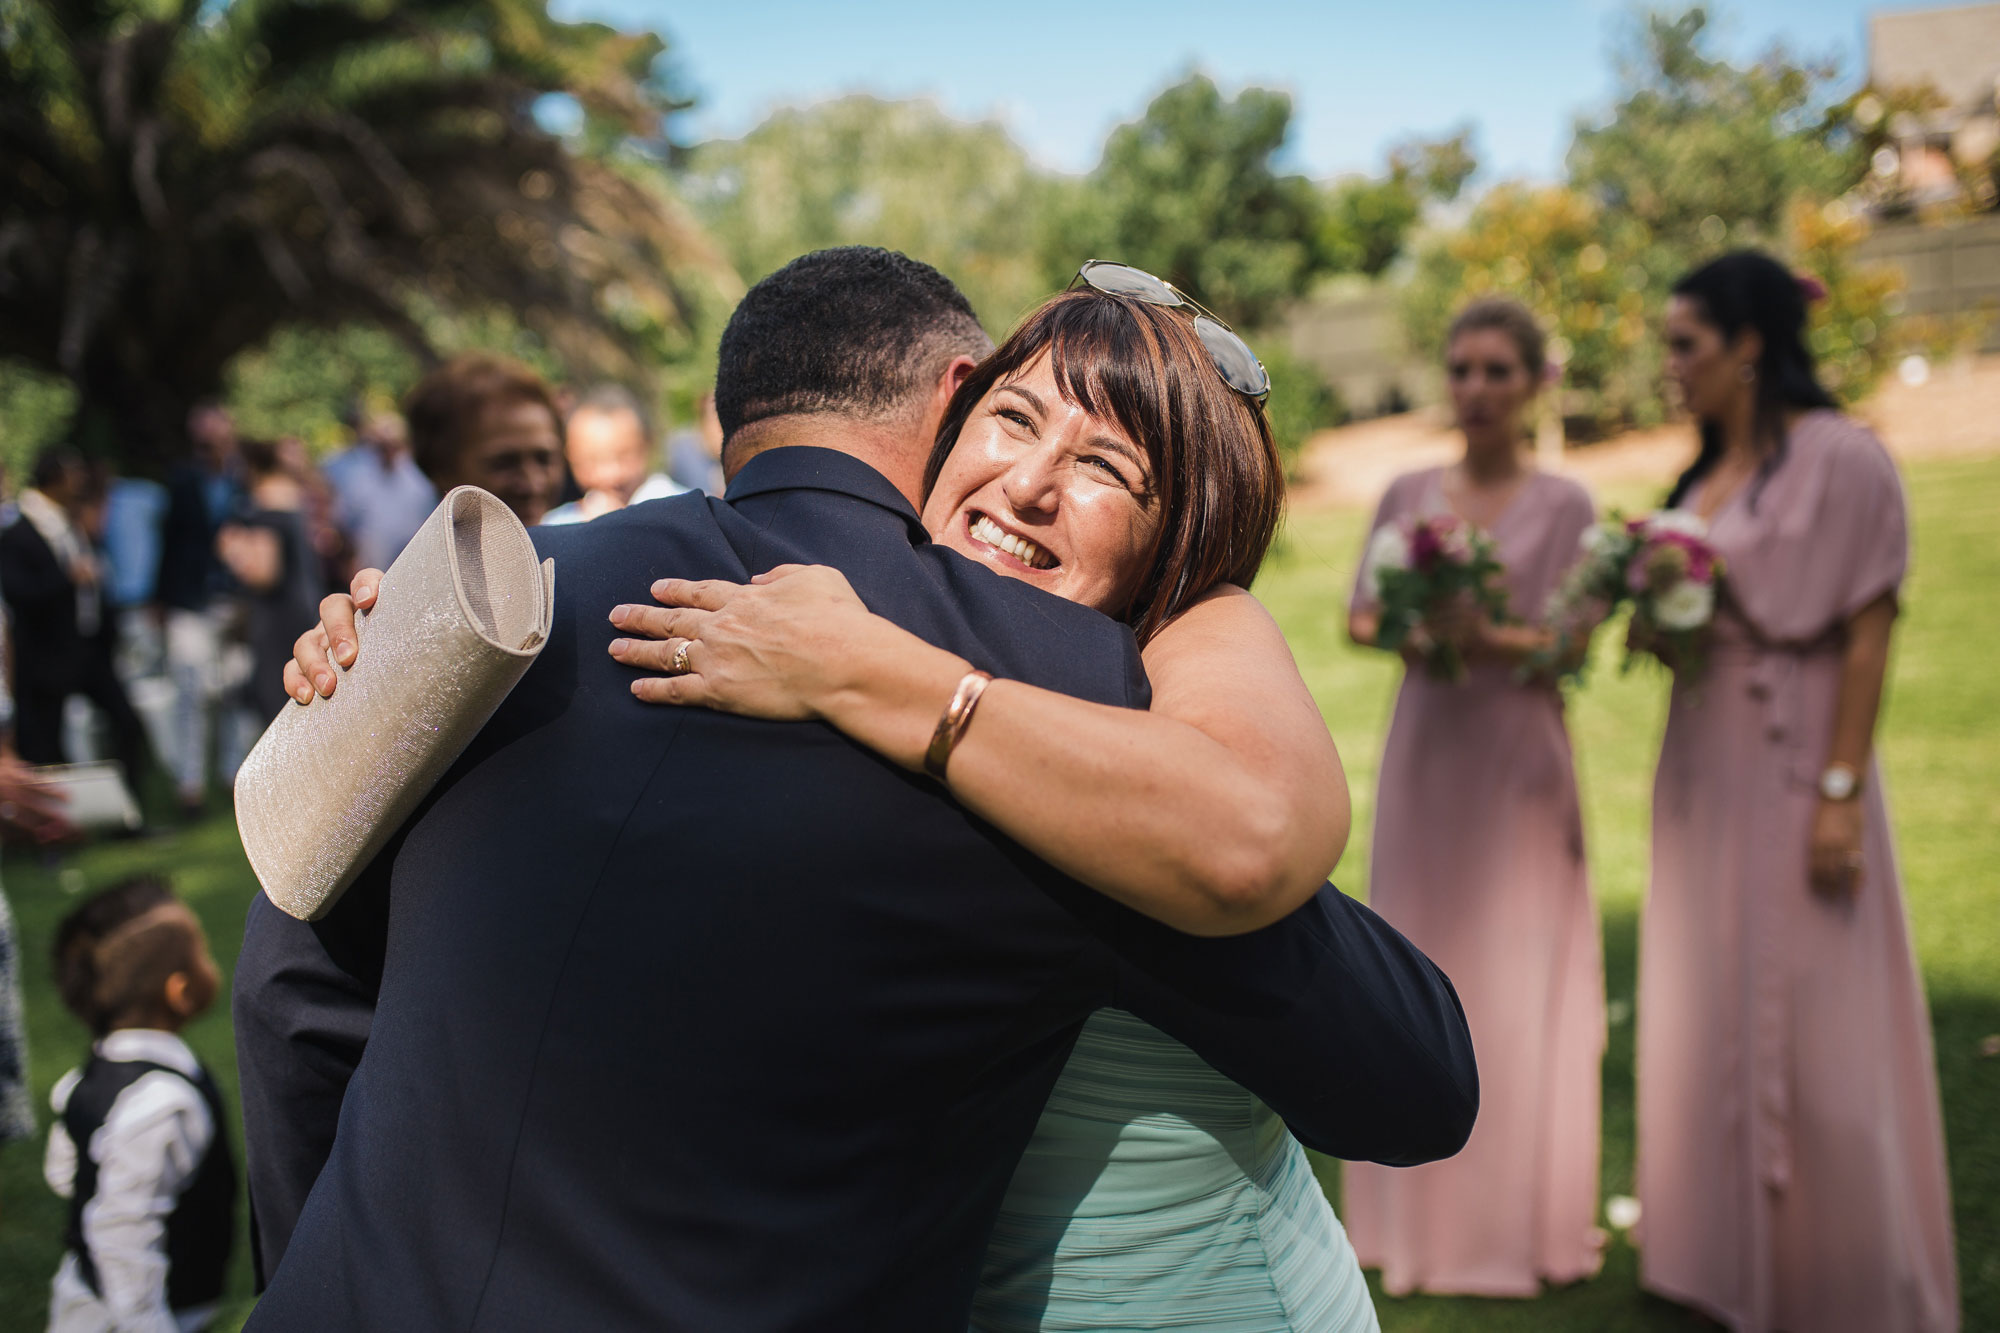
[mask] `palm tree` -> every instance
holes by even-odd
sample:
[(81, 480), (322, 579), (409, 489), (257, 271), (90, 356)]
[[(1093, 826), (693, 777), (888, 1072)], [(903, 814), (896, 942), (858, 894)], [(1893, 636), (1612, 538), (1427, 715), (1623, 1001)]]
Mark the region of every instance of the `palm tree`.
[[(193, 402), (220, 389), (226, 363), (283, 324), (379, 323), (431, 355), (430, 316), (502, 308), (540, 336), (577, 371), (635, 373), (641, 348), (687, 326), (691, 302), (736, 280), (698, 229), (655, 184), (661, 176), (620, 159), (636, 144), (657, 146), (672, 100), (650, 74), (663, 45), (657, 37), (551, 20), (540, 0), (0, 0), (0, 354), (68, 378), (77, 388), (85, 441), (130, 456), (163, 450)], [(562, 93), (584, 111), (585, 132), (567, 141), (537, 124), (537, 99)]]

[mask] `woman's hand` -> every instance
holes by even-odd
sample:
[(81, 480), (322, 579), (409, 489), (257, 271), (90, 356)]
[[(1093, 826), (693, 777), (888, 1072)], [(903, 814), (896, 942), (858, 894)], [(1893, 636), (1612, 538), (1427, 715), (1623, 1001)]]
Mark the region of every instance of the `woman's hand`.
[(1417, 671), (1427, 670), (1437, 649), (1437, 642), (1424, 624), (1420, 623), (1411, 628), (1402, 641), (1398, 653), (1407, 668)]
[(1822, 798), (1818, 804), (1812, 827), (1809, 868), (1811, 884), (1816, 892), (1828, 896), (1844, 896), (1859, 889), (1864, 874), (1862, 802), (1857, 799), (1833, 801)]
[(336, 662), (343, 668), (352, 666), (359, 652), (356, 613), (374, 607), (384, 571), (368, 567), (356, 573), (351, 583), (351, 595), (331, 594), (320, 603), (321, 622), (295, 640), (294, 657), (284, 668), (284, 681), (287, 694), (301, 704), (311, 703), (314, 693), (329, 698), (337, 686)]
[[(758, 576), (750, 584), (662, 579), (651, 588), (661, 606), (620, 605), (611, 611), (610, 622), (626, 635), (611, 642), (610, 654), (621, 663), (653, 673), (633, 682), (633, 693), (646, 702), (699, 705), (726, 712), (773, 720), (823, 719), (840, 691), (868, 683), (874, 668), (915, 637), (868, 611), (843, 574), (829, 567), (787, 565)], [(674, 658), (686, 644), (686, 672), (673, 672)]]
[(1483, 610), (1469, 593), (1461, 593), (1425, 611), (1424, 626), (1436, 643), (1456, 650), (1462, 658), (1470, 658), (1482, 643), (1489, 621)]
[(58, 787), (42, 779), (35, 770), (8, 750), (0, 750), (0, 827), (20, 831), (45, 844), (67, 839), (77, 832), (66, 817), (67, 795)]

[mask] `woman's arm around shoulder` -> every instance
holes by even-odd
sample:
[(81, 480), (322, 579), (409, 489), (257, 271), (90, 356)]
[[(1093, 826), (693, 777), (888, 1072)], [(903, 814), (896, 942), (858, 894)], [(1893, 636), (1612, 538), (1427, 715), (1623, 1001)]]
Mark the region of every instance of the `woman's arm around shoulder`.
[[(1121, 903), (1189, 934), (1232, 935), (1268, 926), (1313, 897), (1344, 851), (1351, 812), (1338, 754), (1276, 624), (1252, 595), (1235, 587), (1211, 592), (1153, 638), (1143, 656), (1154, 689), (1151, 712), (1092, 703), (1017, 681), (999, 679), (986, 688), (944, 771), (953, 796), (1046, 862)], [(933, 729), (970, 663), (867, 611), (836, 570), (786, 567), (745, 585), (664, 581), (654, 590), (666, 608), (618, 607), (612, 622), (627, 633), (654, 637), (613, 641), (612, 656), (641, 670), (666, 671), (682, 644), (690, 648), (686, 671), (635, 680), (634, 693), (651, 702), (697, 705), (764, 718), (817, 718), (904, 767), (920, 771)]]
[(1225, 586), (1208, 595), (1155, 635), (1142, 654), (1154, 694), (1150, 713), (1089, 703), (1017, 682), (997, 681), (987, 691), (948, 768), (949, 786), (961, 801), (1069, 875), (1134, 908), (1191, 934), (1222, 935), (1254, 930), (1282, 918), (1311, 898), (1336, 865), (1349, 836), (1350, 802), (1339, 755), (1276, 623), (1254, 595)]

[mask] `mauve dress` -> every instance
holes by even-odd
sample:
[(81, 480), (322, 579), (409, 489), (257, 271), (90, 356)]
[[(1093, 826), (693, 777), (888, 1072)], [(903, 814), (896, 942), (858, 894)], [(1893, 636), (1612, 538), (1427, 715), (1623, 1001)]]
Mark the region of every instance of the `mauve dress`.
[(1902, 583), (1908, 548), (1905, 502), (1894, 464), (1872, 432), (1825, 410), (1800, 419), (1783, 460), (1751, 501), (1746, 487), (1713, 515), (1711, 538), (1726, 560), (1725, 590), (1703, 676), (1674, 689), (1654, 791), (1652, 882), (1643, 920), (1638, 1007), (1638, 1177), (1643, 1285), (1750, 1333), (1945, 1333), (1960, 1327), (1946, 1166), (1930, 1024), (1911, 949), (1882, 783), (1873, 762), (1863, 782), (1865, 881), (1851, 898), (1824, 898), (1809, 887), (1808, 858), (1819, 776), (1829, 755), (1846, 619)]
[[(1599, 923), (1589, 891), (1574, 765), (1557, 689), (1517, 683), (1512, 667), (1482, 663), (1457, 685), (1408, 671), (1399, 692), (1381, 766), (1371, 856), (1369, 903), (1429, 955), (1452, 978), (1466, 1011), (1481, 1074), (1481, 1111), (1466, 1149), (1452, 1159), (1405, 1170), (1358, 1162), (1345, 1167), (1345, 1223), (1362, 1265), (1382, 1268), (1383, 1290), (1533, 1297), (1543, 1281), (1569, 1282), (1597, 1271), (1603, 1235), (1595, 1228), (1605, 1013)], [(1537, 621), (1595, 515), (1589, 494), (1573, 481), (1539, 472), (1529, 477), (1491, 531), (1505, 569), (1511, 613)], [(1447, 512), (1438, 469), (1398, 477), (1382, 500), (1374, 528), (1410, 514)], [(1354, 603), (1367, 606), (1368, 592), (1357, 578)]]

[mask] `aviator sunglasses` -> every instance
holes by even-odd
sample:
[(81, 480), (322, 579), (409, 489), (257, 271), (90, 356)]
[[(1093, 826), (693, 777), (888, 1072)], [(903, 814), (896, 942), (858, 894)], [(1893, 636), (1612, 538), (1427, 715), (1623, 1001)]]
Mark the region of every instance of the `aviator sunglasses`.
[(1213, 361), (1220, 376), (1228, 386), (1261, 406), (1271, 393), (1271, 380), (1264, 366), (1241, 337), (1217, 317), (1168, 282), (1133, 266), (1115, 261), (1093, 260), (1084, 263), (1066, 290), (1074, 290), (1079, 281), (1106, 295), (1132, 299), (1167, 308), (1184, 308), (1194, 313), (1194, 330)]

